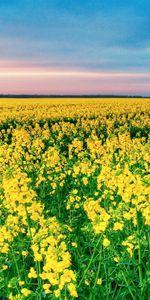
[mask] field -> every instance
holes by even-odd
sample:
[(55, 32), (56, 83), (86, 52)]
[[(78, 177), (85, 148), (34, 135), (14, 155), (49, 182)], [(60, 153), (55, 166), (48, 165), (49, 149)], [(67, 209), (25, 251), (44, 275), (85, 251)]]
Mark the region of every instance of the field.
[(47, 299), (72, 300), (77, 298), (81, 300), (145, 300), (150, 298), (150, 204), (149, 200), (150, 188), (149, 163), (149, 121), (150, 99), (133, 99), (0, 99), (0, 299), (20, 300), (27, 299), (43, 300)]

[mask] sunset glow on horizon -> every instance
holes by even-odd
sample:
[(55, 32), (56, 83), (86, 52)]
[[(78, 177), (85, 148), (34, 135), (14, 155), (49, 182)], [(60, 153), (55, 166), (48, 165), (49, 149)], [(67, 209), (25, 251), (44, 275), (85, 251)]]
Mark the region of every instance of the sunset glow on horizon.
[(95, 72), (77, 71), (61, 71), (63, 70), (57, 71), (51, 70), (47, 71), (41, 70), (13, 70), (7, 71), (3, 70), (5, 71), (0, 71), (0, 76), (42, 76), (57, 76), (55, 77), (65, 76), (70, 77), (68, 76), (75, 77), (95, 77), (99, 78), (110, 77), (110, 78), (117, 77), (122, 77), (139, 78), (146, 77), (150, 78), (150, 73), (131, 73), (113, 72)]
[(137, 94), (141, 94), (146, 95), (149, 91), (150, 74), (145, 72), (146, 73), (141, 73), (103, 72), (72, 71), (62, 70), (59, 71), (49, 70), (46, 71), (41, 69), (36, 70), (32, 69), (28, 70), (19, 69), (9, 70), (0, 71), (0, 88), (1, 94), (57, 94), (85, 94), (83, 93), (92, 94), (116, 94), (114, 93), (129, 95), (127, 94), (134, 95), (137, 91)]

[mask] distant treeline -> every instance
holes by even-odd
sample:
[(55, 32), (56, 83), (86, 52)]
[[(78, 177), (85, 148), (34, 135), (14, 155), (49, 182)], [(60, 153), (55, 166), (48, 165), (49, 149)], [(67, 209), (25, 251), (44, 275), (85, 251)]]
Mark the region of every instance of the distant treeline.
[(135, 95), (134, 96), (128, 95), (82, 95), (84, 94), (80, 95), (47, 95), (25, 94), (15, 95), (14, 93), (13, 95), (9, 94), (8, 95), (4, 94), (0, 94), (0, 98), (150, 98), (150, 97)]

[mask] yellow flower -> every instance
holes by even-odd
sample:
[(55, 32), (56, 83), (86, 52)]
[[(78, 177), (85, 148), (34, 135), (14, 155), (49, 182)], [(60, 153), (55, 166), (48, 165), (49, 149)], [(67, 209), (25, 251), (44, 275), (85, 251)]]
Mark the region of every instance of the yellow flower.
[(28, 296), (32, 293), (31, 292), (29, 289), (25, 288), (23, 288), (22, 290), (21, 288), (21, 293), (25, 296), (27, 297)]
[(75, 208), (78, 209), (80, 207), (78, 203), (76, 205), (75, 203)]
[(88, 286), (89, 285), (89, 281), (87, 280), (83, 281), (86, 283), (84, 284)]
[(77, 248), (77, 243), (76, 242), (72, 242), (72, 246), (76, 248)]
[(98, 284), (96, 285), (102, 285), (102, 278), (98, 278), (96, 283)]
[(73, 190), (72, 191), (73, 195), (75, 195), (79, 192), (77, 191), (79, 190), (75, 189)]
[(17, 295), (13, 296), (12, 292), (11, 294), (10, 294), (8, 299), (11, 300), (23, 300), (24, 299), (23, 295), (20, 295), (20, 293)]
[(114, 228), (112, 228), (116, 231), (119, 230), (123, 230), (123, 224), (119, 222), (115, 222), (114, 224)]
[(59, 290), (55, 290), (54, 293), (56, 298), (58, 298), (60, 295), (60, 290), (58, 289)]
[(30, 271), (28, 275), (29, 278), (37, 278), (37, 274), (33, 267), (32, 268), (31, 266)]
[(9, 251), (9, 247), (7, 243), (6, 243), (1, 250), (1, 251), (3, 254), (7, 254)]
[(78, 296), (75, 285), (73, 283), (69, 283), (68, 285), (68, 289), (70, 293), (71, 296), (74, 297), (78, 297)]
[(54, 182), (55, 183), (51, 183), (52, 188), (55, 190), (57, 186), (58, 185)]
[(38, 253), (35, 253), (34, 258), (34, 260), (39, 262), (42, 261), (42, 255)]
[(22, 251), (22, 256), (26, 256), (25, 257), (28, 255), (28, 251)]
[(103, 241), (103, 245), (104, 247), (108, 247), (110, 245), (110, 241), (106, 238), (104, 238)]
[(49, 284), (43, 284), (43, 289), (44, 289), (46, 294), (52, 293), (50, 290), (50, 286), (52, 285)]
[(119, 257), (117, 255), (115, 258), (114, 256), (114, 261), (117, 262), (119, 261)]
[(18, 282), (20, 286), (24, 285), (26, 283), (24, 281), (20, 281)]
[(88, 179), (85, 177), (83, 177), (82, 180), (84, 185), (87, 185), (88, 183)]
[(8, 265), (4, 265), (3, 268), (3, 270), (7, 270), (8, 269)]

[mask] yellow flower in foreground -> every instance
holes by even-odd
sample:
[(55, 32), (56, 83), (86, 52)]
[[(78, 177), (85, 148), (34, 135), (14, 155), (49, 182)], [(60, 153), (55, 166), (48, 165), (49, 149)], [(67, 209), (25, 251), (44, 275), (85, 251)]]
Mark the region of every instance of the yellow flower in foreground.
[(22, 290), (21, 288), (21, 292), (24, 296), (28, 297), (27, 296), (31, 294), (31, 291), (29, 289), (23, 288)]
[(31, 266), (30, 271), (28, 275), (29, 278), (37, 278), (37, 274), (33, 267), (32, 268)]
[(104, 238), (103, 242), (103, 246), (106, 247), (108, 247), (110, 245), (110, 241), (106, 238)]
[(51, 293), (50, 289), (51, 285), (49, 284), (43, 284), (43, 289), (44, 289), (46, 294), (47, 294)]
[(11, 300), (23, 300), (24, 297), (21, 295), (20, 294), (18, 295), (13, 296), (12, 292), (11, 294), (10, 294), (8, 299)]
[(72, 246), (76, 248), (77, 248), (77, 243), (76, 242), (72, 242)]
[(78, 297), (78, 296), (75, 285), (73, 283), (69, 283), (68, 285), (68, 289), (70, 293), (71, 296), (74, 297)]
[(119, 230), (123, 230), (123, 224), (119, 222), (115, 222), (114, 224), (114, 228), (112, 228), (116, 231)]
[(56, 298), (58, 298), (60, 295), (60, 290), (58, 289), (59, 290), (55, 290), (54, 293)]
[(26, 257), (28, 255), (28, 251), (22, 251), (22, 255)]
[(18, 282), (19, 286), (21, 286), (25, 284), (25, 282), (24, 281), (20, 281)]
[(89, 281), (87, 280), (84, 281), (87, 286), (89, 285)]
[(75, 208), (79, 209), (77, 208), (79, 208), (79, 204), (77, 203), (75, 206)]
[(119, 261), (119, 256), (115, 256), (117, 257), (114, 257), (114, 261), (117, 262)]
[(34, 260), (39, 262), (42, 261), (42, 255), (38, 253), (36, 253), (34, 257)]
[(4, 265), (3, 268), (3, 270), (7, 270), (8, 269), (8, 265)]
[(102, 285), (102, 279), (100, 278), (98, 278), (96, 283), (98, 284), (96, 285)]
[(83, 177), (82, 180), (84, 185), (87, 185), (88, 183), (88, 179), (85, 177)]

